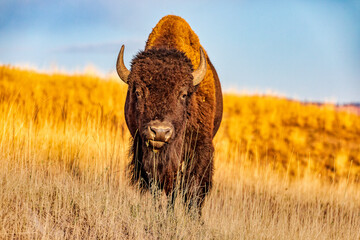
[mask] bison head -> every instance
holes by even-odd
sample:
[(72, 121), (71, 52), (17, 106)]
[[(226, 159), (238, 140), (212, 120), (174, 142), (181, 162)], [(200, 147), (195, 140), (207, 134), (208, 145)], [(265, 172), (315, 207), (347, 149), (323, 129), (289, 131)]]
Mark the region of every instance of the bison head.
[(138, 135), (141, 139), (145, 147), (157, 152), (178, 139), (182, 139), (187, 122), (196, 103), (193, 99), (198, 85), (205, 77), (206, 69), (206, 63), (205, 54), (200, 47), (200, 64), (198, 69), (193, 72), (193, 66), (189, 58), (182, 52), (175, 49), (159, 48), (154, 48), (138, 53), (132, 61), (131, 66), (131, 72), (126, 68), (123, 61), (124, 46), (121, 47), (117, 62), (117, 71), (119, 76), (124, 82), (128, 84), (128, 89), (125, 110), (125, 116), (127, 124), (132, 136)]

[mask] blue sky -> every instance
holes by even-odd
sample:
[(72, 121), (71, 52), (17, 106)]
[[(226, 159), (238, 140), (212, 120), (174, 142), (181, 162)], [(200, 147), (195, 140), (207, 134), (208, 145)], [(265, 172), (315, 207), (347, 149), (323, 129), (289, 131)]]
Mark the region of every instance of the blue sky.
[(22, 65), (27, 64), (43, 69), (48, 69), (55, 65), (70, 72), (83, 69), (90, 63), (106, 74), (114, 71), (116, 58), (121, 45), (126, 44), (125, 59), (128, 67), (133, 55), (144, 48), (147, 37), (160, 18), (171, 13), (184, 18), (198, 35), (201, 42), (217, 70), (224, 89), (262, 93), (271, 91), (295, 99), (313, 101), (360, 102), (360, 1), (298, 1), (169, 1), (161, 0), (149, 1), (143, 0), (139, 1), (47, 0), (0, 0), (0, 63)]

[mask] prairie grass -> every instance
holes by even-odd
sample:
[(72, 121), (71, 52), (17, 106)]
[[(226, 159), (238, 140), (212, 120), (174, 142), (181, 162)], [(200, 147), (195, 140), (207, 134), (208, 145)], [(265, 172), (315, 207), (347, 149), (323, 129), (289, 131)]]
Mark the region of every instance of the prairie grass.
[(155, 199), (148, 193), (142, 194), (135, 188), (130, 186), (126, 174), (130, 136), (124, 123), (123, 108), (126, 91), (125, 85), (113, 79), (104, 79), (83, 75), (70, 76), (58, 74), (49, 75), (15, 69), (7, 66), (0, 66), (0, 239), (360, 239), (360, 189), (358, 181), (360, 170), (360, 117), (354, 114), (336, 111), (332, 105), (322, 106), (308, 105), (274, 97), (224, 95), (224, 120), (214, 142), (216, 148), (214, 186), (206, 201), (200, 220), (192, 213), (186, 213), (180, 199), (176, 203), (173, 212), (167, 210), (165, 196)]

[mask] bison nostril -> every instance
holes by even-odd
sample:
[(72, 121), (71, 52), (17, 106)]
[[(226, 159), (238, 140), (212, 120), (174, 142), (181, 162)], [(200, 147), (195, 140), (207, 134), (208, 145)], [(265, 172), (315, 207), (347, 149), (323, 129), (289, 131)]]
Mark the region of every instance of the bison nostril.
[(154, 139), (156, 135), (156, 128), (149, 126), (148, 129), (148, 133), (149, 131), (150, 138)]
[(164, 135), (165, 139), (165, 143), (166, 142), (171, 138), (173, 132), (172, 127), (171, 129), (170, 127), (166, 129), (165, 136)]

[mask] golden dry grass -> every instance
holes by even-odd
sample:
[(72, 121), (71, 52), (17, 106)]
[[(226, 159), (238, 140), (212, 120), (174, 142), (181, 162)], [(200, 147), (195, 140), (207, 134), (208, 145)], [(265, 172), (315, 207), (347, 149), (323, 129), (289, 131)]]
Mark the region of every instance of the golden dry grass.
[(222, 125), (215, 139), (216, 149), (214, 187), (205, 204), (201, 220), (185, 213), (180, 201), (176, 203), (174, 212), (167, 211), (164, 197), (156, 200), (149, 194), (142, 195), (135, 189), (129, 186), (125, 173), (130, 136), (124, 123), (123, 108), (126, 86), (113, 79), (102, 79), (85, 75), (71, 76), (57, 74), (47, 75), (0, 66), (0, 239), (360, 239), (360, 190), (358, 181), (360, 162), (360, 116), (336, 111), (332, 105), (321, 107), (270, 97), (226, 95), (224, 99), (224, 117)]

